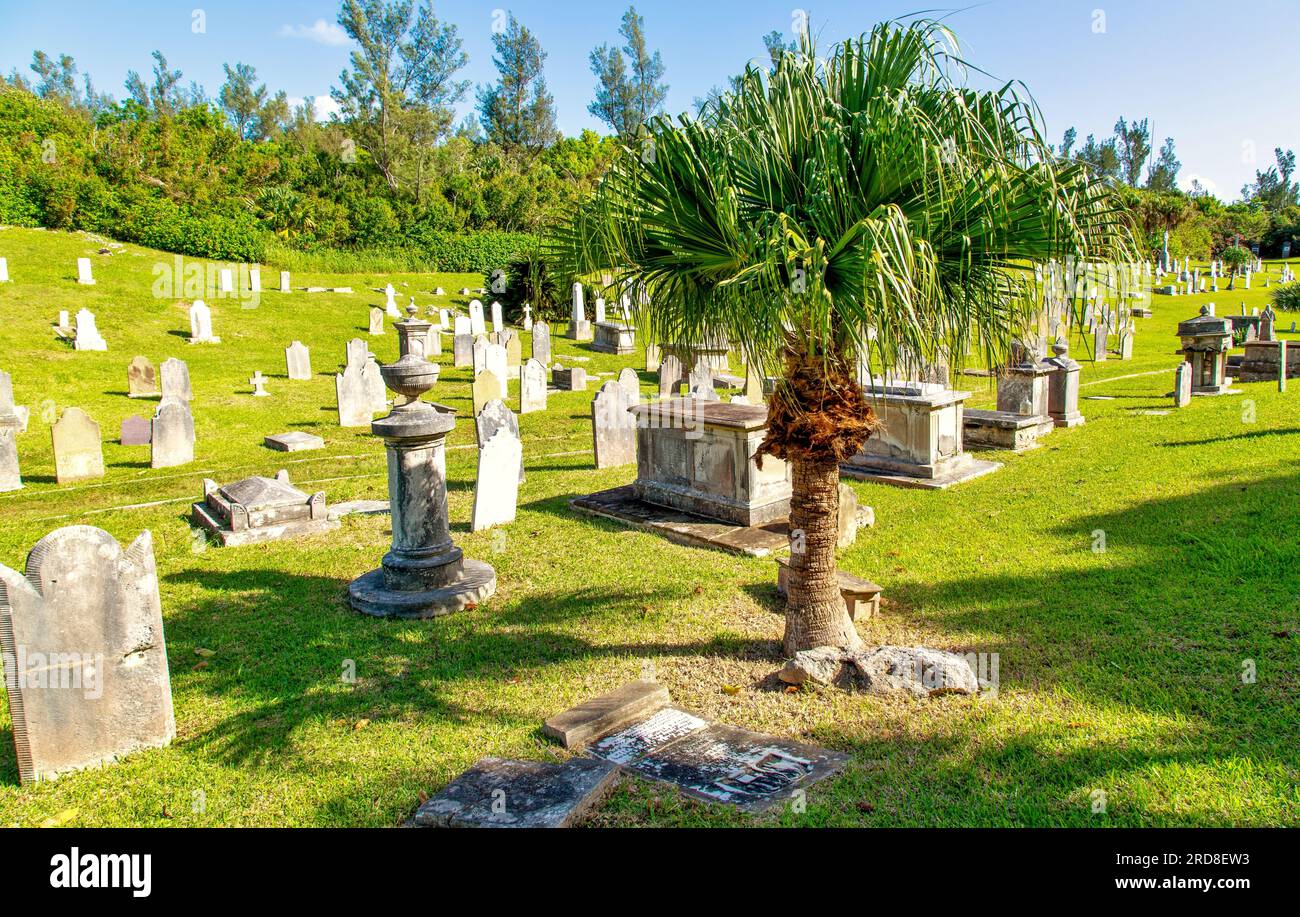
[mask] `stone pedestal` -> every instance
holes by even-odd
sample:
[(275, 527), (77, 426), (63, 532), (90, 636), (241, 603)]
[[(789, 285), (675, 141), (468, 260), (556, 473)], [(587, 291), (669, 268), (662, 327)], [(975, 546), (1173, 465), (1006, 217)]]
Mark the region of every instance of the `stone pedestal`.
[(913, 487), (942, 488), (991, 472), (1001, 467), (1000, 463), (977, 461), (963, 450), (964, 403), (971, 393), (951, 390), (939, 384), (916, 382), (892, 382), (870, 377), (863, 389), (873, 409), (882, 422), (882, 429), (871, 436), (855, 456), (841, 465), (842, 473), (851, 477)]
[(790, 509), (791, 484), (788, 464), (767, 456), (760, 471), (754, 456), (766, 433), (767, 408), (685, 398), (639, 405), (630, 409), (637, 419), (637, 452), (638, 476), (634, 486), (638, 497), (647, 502), (745, 526), (756, 526), (787, 517)]
[(412, 343), (427, 333), (428, 324), (411, 316), (397, 324), (402, 355), (398, 362), (381, 367), (385, 383), (402, 397), (389, 415), (372, 423), (372, 431), (385, 441), (392, 522), (392, 545), (379, 568), (356, 579), (349, 587), (349, 603), (358, 612), (382, 617), (429, 618), (447, 614), (488, 599), (495, 591), (496, 577), (491, 565), (463, 557), (461, 550), (453, 544), (449, 530), (445, 468), (445, 438), (455, 426), (455, 417), (419, 400), (436, 379), (435, 368)]
[(615, 322), (598, 322), (595, 327), (592, 349), (599, 352), (618, 355), (625, 355), (635, 352), (635, 332), (631, 327)]
[[(964, 419), (964, 438), (967, 445), (1020, 452), (1038, 447), (1038, 439), (1054, 429), (1054, 422), (1049, 416), (1049, 385), (1052, 369), (1039, 360), (1030, 350), (1022, 346), (1017, 348), (1015, 361), (997, 379), (997, 410), (967, 410)], [(1102, 347), (1105, 325), (1099, 325), (1098, 342)]]
[(1053, 347), (1054, 355), (1044, 360), (1042, 365), (1049, 369), (1048, 394), (1048, 415), (1056, 427), (1072, 427), (1084, 424), (1086, 420), (1078, 408), (1080, 377), (1080, 365), (1068, 356), (1068, 346), (1064, 340), (1059, 338)]

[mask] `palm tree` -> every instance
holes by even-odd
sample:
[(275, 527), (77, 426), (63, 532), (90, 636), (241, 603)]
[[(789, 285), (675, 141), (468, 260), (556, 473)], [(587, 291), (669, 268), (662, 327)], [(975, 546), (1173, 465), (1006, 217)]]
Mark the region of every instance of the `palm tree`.
[(885, 23), (820, 60), (811, 44), (779, 54), (770, 71), (752, 67), (698, 117), (652, 118), (639, 142), (623, 147), (590, 200), (551, 239), (553, 259), (574, 276), (610, 272), (616, 285), (643, 284), (650, 306), (632, 296), (635, 322), (651, 340), (688, 343), (722, 333), (744, 352), (748, 364), (777, 376), (769, 405), (769, 428), (759, 453), (788, 461), (792, 473), (791, 528), (801, 533), (802, 551), (792, 551), (784, 644), (787, 654), (822, 645), (855, 646), (860, 642), (838, 591), (835, 560), (839, 463), (856, 452), (879, 425), (854, 371), (859, 360), (888, 372), (904, 353), (959, 358), (974, 347), (993, 365), (1001, 365), (1038, 306), (1032, 267), (1053, 257), (1115, 263), (1135, 257), (1130, 224), (1123, 205), (1078, 163), (1058, 162), (1040, 137), (1038, 111), (1011, 83), (989, 92), (965, 88), (956, 80), (966, 69), (950, 31), (929, 21), (907, 25)]

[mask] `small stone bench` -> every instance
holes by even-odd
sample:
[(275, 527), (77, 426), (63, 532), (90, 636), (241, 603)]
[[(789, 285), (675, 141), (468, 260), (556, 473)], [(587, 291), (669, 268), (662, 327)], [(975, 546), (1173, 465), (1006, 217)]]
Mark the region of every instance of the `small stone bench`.
[[(843, 571), (837, 571), (837, 577), (841, 593), (844, 599), (850, 620), (870, 620), (878, 614), (882, 587), (872, 582)], [(788, 558), (777, 558), (778, 570), (777, 590), (780, 595), (786, 596), (788, 572), (790, 562)]]

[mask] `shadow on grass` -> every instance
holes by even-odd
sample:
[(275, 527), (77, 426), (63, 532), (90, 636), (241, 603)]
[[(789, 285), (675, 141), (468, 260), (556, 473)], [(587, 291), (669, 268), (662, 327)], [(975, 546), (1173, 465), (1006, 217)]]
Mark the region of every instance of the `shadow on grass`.
[(1290, 428), (1261, 430), (1244, 433), (1225, 435), (1199, 440), (1188, 440), (1173, 442), (1167, 442), (1156, 444), (1164, 448), (1172, 448), (1217, 445), (1235, 441), (1251, 441), (1261, 439), (1268, 439), (1279, 436), (1291, 436), (1300, 435), (1300, 426)]
[[(221, 573), (190, 571), (167, 576), (166, 584), (200, 586), (206, 596), (168, 615), (167, 630), (173, 682), (179, 694), (194, 690), (237, 706), (238, 710), (187, 741), (226, 761), (260, 767), (279, 766), (295, 756), (295, 734), (303, 725), (332, 725), (343, 733), (358, 721), (402, 721), (415, 717), (459, 724), (488, 717), (512, 720), (499, 709), (468, 708), (449, 697), (448, 686), (461, 682), (505, 682), (541, 668), (582, 659), (734, 654), (746, 651), (747, 642), (730, 636), (688, 645), (653, 641), (597, 643), (582, 636), (582, 621), (598, 614), (605, 627), (622, 616), (642, 617), (644, 605), (685, 599), (685, 590), (630, 591), (594, 586), (535, 596), (516, 602), (493, 600), (483, 606), (438, 619), (415, 621), (382, 620), (354, 613), (346, 604), (346, 582), (326, 577), (289, 576), (273, 571), (247, 569)], [(188, 655), (201, 646), (215, 651), (201, 670), (192, 668), (200, 659)], [(354, 683), (343, 677), (355, 670)]]

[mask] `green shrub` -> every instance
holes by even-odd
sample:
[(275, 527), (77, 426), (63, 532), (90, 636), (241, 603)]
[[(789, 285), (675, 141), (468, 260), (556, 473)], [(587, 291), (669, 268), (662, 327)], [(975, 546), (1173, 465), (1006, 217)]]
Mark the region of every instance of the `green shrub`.
[(1278, 311), (1300, 311), (1300, 282), (1289, 282), (1273, 288), (1271, 299), (1274, 309)]
[(522, 321), (524, 303), (530, 304), (532, 317), (550, 322), (567, 318), (566, 293), (545, 260), (539, 256), (535, 244), (508, 261), (503, 265), (504, 276), (499, 284), (490, 271), (485, 272), (485, 288), (492, 290), (493, 297), (501, 302), (508, 320), (517, 323)]

